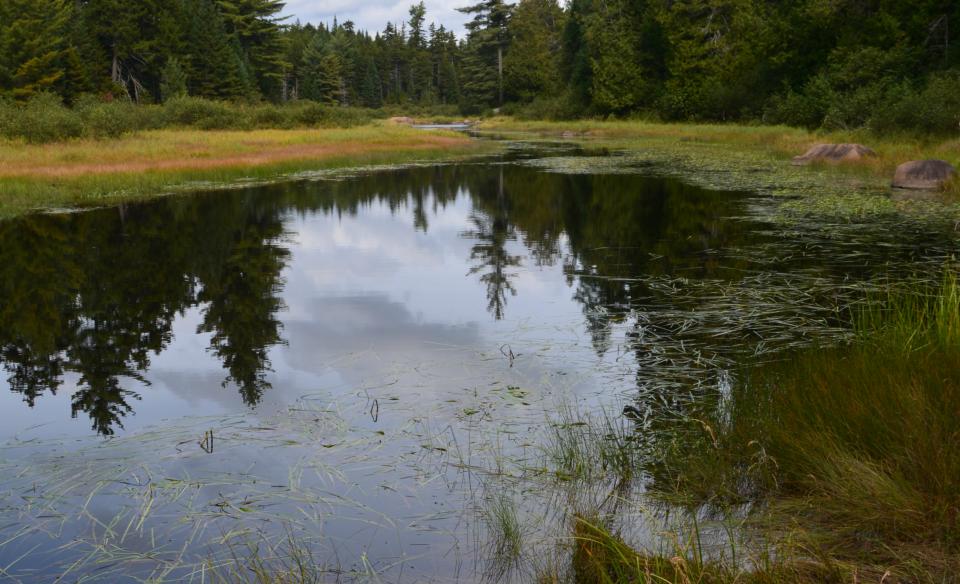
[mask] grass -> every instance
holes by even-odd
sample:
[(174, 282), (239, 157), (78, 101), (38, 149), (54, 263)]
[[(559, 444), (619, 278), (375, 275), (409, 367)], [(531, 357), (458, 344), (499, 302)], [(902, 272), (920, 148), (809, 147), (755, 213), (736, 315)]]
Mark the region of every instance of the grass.
[(695, 502), (714, 502), (734, 499), (760, 501), (764, 510), (755, 518), (770, 534), (785, 531), (840, 563), (854, 566), (861, 573), (891, 574), (910, 581), (955, 581), (960, 567), (960, 456), (960, 314), (960, 285), (949, 275), (939, 289), (897, 294), (862, 311), (856, 318), (857, 340), (846, 347), (802, 351), (783, 361), (752, 370), (708, 423), (711, 431), (664, 455), (671, 458), (657, 487)]
[[(815, 132), (783, 126), (770, 126), (723, 124), (672, 124), (641, 121), (617, 121), (585, 120), (562, 122), (524, 121), (500, 117), (484, 121), (480, 128), (491, 132), (506, 133), (520, 132), (562, 137), (566, 139), (589, 138), (601, 139), (622, 147), (640, 149), (651, 144), (665, 141), (674, 143), (720, 145), (754, 152), (766, 158), (785, 162), (790, 158), (803, 153), (811, 146), (818, 143), (860, 142), (874, 149), (878, 155), (858, 162), (838, 165), (814, 165), (807, 173), (816, 173), (857, 175), (877, 179), (888, 185), (896, 166), (906, 161), (933, 158), (944, 160), (960, 168), (960, 136), (946, 141), (925, 141), (915, 138), (877, 137), (861, 132)], [(960, 198), (960, 181), (953, 181), (947, 188), (947, 195), (952, 199)]]
[(428, 132), (381, 122), (353, 128), (237, 131), (155, 130), (109, 140), (87, 139), (40, 145), (10, 140), (0, 141), (0, 218), (7, 218), (27, 212), (53, 208), (94, 206), (147, 198), (176, 190), (208, 188), (243, 179), (271, 180), (306, 171), (377, 164), (392, 164), (446, 158), (459, 154), (475, 153), (491, 146), (451, 132)]

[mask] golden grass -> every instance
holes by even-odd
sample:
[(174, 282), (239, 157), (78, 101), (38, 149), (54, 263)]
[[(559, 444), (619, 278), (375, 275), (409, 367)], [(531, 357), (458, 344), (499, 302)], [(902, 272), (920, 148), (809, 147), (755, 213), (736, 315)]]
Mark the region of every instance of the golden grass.
[(428, 132), (403, 127), (379, 124), (350, 129), (223, 131), (178, 130), (157, 130), (112, 140), (80, 140), (54, 144), (32, 145), (8, 141), (0, 142), (0, 178), (67, 176), (159, 170), (271, 164), (281, 162), (397, 148), (441, 148), (462, 146), (469, 140), (462, 135)]
[(111, 140), (76, 140), (52, 144), (32, 145), (17, 141), (0, 140), (0, 218), (43, 209), (97, 205), (146, 198), (182, 189), (199, 182), (220, 184), (243, 179), (275, 179), (294, 172), (375, 164), (395, 164), (481, 152), (491, 146), (454, 132), (426, 131), (383, 123), (377, 123), (353, 128), (237, 131), (157, 130)]

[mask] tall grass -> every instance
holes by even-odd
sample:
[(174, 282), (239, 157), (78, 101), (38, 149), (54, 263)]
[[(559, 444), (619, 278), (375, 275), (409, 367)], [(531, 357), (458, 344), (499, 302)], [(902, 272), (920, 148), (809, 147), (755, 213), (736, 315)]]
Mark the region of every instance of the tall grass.
[(781, 363), (762, 367), (750, 373), (710, 423), (716, 433), (675, 451), (676, 459), (666, 465), (674, 473), (659, 485), (702, 500), (737, 497), (765, 502), (762, 518), (772, 529), (800, 529), (810, 544), (840, 560), (908, 573), (919, 580), (935, 580), (960, 571), (960, 287), (952, 274), (937, 288), (892, 296), (856, 316), (857, 341), (846, 347), (804, 351)]

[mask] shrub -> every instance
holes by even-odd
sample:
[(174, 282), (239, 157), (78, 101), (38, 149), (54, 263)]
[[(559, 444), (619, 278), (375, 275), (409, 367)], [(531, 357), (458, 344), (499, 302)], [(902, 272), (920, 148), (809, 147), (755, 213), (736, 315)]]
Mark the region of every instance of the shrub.
[(956, 135), (960, 130), (960, 72), (953, 71), (933, 76), (922, 90), (918, 91), (906, 87), (899, 96), (884, 107), (878, 109), (872, 117), (870, 123), (871, 128), (879, 133), (903, 133), (919, 135), (942, 136)]
[(151, 114), (158, 109), (154, 106), (139, 106), (125, 100), (116, 101), (105, 103), (93, 98), (83, 97), (75, 104), (74, 109), (79, 115), (84, 125), (86, 135), (96, 138), (110, 138), (117, 137), (155, 126), (157, 122)]
[(38, 143), (69, 139), (82, 136), (84, 131), (83, 122), (78, 113), (64, 106), (60, 97), (54, 94), (42, 93), (32, 98), (24, 104), (5, 103), (2, 107), (3, 111), (0, 131), (6, 138), (23, 139), (32, 143)]
[(163, 107), (164, 126), (182, 126), (195, 127), (201, 129), (230, 129), (244, 126), (243, 121), (236, 114), (236, 108), (231, 108), (227, 103), (193, 97), (176, 97), (166, 101)]
[(520, 119), (527, 120), (572, 120), (582, 113), (581, 109), (568, 93), (553, 97), (541, 96), (526, 104), (502, 108), (502, 113), (515, 116)]

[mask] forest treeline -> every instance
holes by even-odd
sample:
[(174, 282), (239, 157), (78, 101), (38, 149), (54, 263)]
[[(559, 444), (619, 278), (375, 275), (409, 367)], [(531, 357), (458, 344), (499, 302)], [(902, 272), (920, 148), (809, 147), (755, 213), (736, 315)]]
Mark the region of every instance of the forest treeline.
[(69, 106), (88, 95), (100, 100), (160, 103), (185, 96), (234, 101), (312, 101), (335, 106), (421, 108), (474, 115), (495, 108), (524, 117), (641, 116), (665, 120), (758, 121), (819, 128), (943, 134), (956, 133), (960, 119), (960, 39), (950, 39), (950, 29), (960, 30), (960, 3), (955, 0), (573, 0), (562, 6), (555, 0), (486, 0), (460, 9), (471, 17), (463, 34), (429, 23), (423, 2), (411, 6), (406, 22), (386, 23), (382, 31), (359, 30), (351, 20), (314, 25), (281, 18), (281, 0), (2, 0), (0, 10), (0, 99), (27, 101), (39, 94), (54, 93)]

